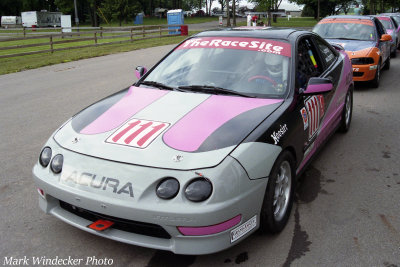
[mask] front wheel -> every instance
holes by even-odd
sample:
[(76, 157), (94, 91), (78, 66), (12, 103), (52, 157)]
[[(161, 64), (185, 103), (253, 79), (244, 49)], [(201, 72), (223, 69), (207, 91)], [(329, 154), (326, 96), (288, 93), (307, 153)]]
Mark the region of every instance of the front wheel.
[(352, 89), (349, 89), (346, 95), (345, 102), (342, 115), (339, 131), (344, 133), (348, 131), (350, 127), (352, 115), (353, 107), (353, 94)]
[(390, 65), (391, 61), (389, 60), (392, 58), (388, 57), (385, 63), (384, 70), (389, 70), (390, 69)]
[(372, 87), (377, 88), (379, 87), (381, 70), (381, 62), (379, 62), (379, 64), (377, 66), (376, 73), (374, 79), (372, 81)]
[(294, 172), (295, 165), (293, 155), (288, 151), (284, 151), (275, 162), (270, 174), (266, 191), (264, 197), (263, 203), (260, 214), (260, 232), (263, 233), (269, 232), (270, 233), (278, 233), (282, 231), (286, 225), (288, 221), (293, 203), (293, 199), (295, 179), (295, 170)]

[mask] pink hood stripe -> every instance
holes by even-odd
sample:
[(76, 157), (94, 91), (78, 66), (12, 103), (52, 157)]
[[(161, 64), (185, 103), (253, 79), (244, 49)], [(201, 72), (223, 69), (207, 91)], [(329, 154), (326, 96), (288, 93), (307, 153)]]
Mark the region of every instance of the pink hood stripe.
[(214, 131), (233, 118), (245, 112), (259, 107), (278, 103), (284, 101), (281, 99), (266, 99), (248, 98), (229, 96), (213, 95), (206, 100), (186, 115), (166, 132), (163, 137), (164, 142), (171, 147), (178, 150), (190, 152), (196, 151), (200, 146)]
[(119, 101), (80, 132), (82, 134), (97, 134), (106, 132), (114, 129), (130, 118), (135, 114), (166, 94), (170, 92), (166, 91), (131, 86), (127, 94)]

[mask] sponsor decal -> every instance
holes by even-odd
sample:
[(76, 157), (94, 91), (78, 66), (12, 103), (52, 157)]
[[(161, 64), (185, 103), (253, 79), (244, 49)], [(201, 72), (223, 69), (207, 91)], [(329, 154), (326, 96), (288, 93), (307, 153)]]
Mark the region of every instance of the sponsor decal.
[(305, 108), (302, 108), (300, 112), (301, 112), (302, 120), (303, 118), (304, 129), (305, 131), (308, 127), (308, 116), (307, 112)]
[(222, 48), (227, 49), (246, 50), (269, 53), (291, 57), (291, 46), (289, 43), (283, 42), (264, 39), (245, 38), (231, 37), (205, 37), (201, 38), (193, 38), (186, 41), (176, 49), (206, 48)]
[(307, 112), (309, 116), (309, 139), (311, 139), (316, 133), (319, 127), (321, 118), (323, 117), (324, 113), (324, 98), (321, 94), (316, 96), (312, 96), (306, 100), (305, 105)]
[(86, 172), (80, 173), (76, 171), (72, 171), (70, 174), (66, 174), (61, 176), (60, 181), (65, 184), (69, 184), (71, 183), (83, 186), (90, 187), (94, 189), (107, 191), (111, 191), (116, 194), (125, 194), (133, 198), (133, 188), (130, 182), (122, 184), (119, 179), (109, 177), (101, 176), (94, 174)]
[(353, 72), (359, 72), (359, 68), (353, 68)]
[(131, 119), (110, 136), (107, 138), (106, 142), (109, 143), (124, 145), (140, 148), (145, 148), (158, 136), (171, 124), (167, 123), (161, 122), (135, 119)]
[(257, 214), (250, 219), (241, 225), (231, 231), (230, 235), (231, 239), (231, 243), (235, 242), (236, 241), (240, 238), (244, 236), (245, 234), (249, 232), (256, 227), (257, 223)]
[(274, 143), (275, 145), (279, 143), (281, 137), (285, 134), (288, 129), (287, 125), (286, 124), (282, 125), (284, 126), (280, 125), (280, 129), (279, 130), (275, 132), (275, 130), (271, 135), (272, 139), (273, 137)]

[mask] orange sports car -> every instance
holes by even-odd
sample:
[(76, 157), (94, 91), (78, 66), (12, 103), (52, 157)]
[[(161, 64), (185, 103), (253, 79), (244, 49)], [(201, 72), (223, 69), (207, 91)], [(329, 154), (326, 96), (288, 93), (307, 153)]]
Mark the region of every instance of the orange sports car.
[(376, 17), (370, 16), (329, 16), (322, 20), (314, 27), (313, 31), (318, 34), (332, 44), (338, 44), (343, 47), (351, 60), (353, 71), (353, 81), (371, 81), (373, 87), (378, 88), (381, 76), (381, 69), (390, 69), (390, 46), (391, 36), (385, 33), (385, 29), (380, 21)]

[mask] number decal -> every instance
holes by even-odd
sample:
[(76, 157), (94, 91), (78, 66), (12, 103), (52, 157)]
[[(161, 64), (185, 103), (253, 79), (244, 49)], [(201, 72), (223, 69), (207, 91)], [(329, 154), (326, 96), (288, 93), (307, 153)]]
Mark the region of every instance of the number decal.
[(323, 117), (325, 108), (324, 105), (324, 98), (321, 94), (317, 96), (313, 96), (311, 97), (305, 102), (305, 106), (307, 110), (309, 121), (308, 126), (309, 124), (309, 139), (311, 139), (316, 133), (319, 127), (321, 118)]
[(140, 148), (145, 148), (170, 125), (167, 123), (143, 120), (133, 119), (126, 123), (110, 136), (107, 138), (106, 142), (111, 143), (130, 146)]

